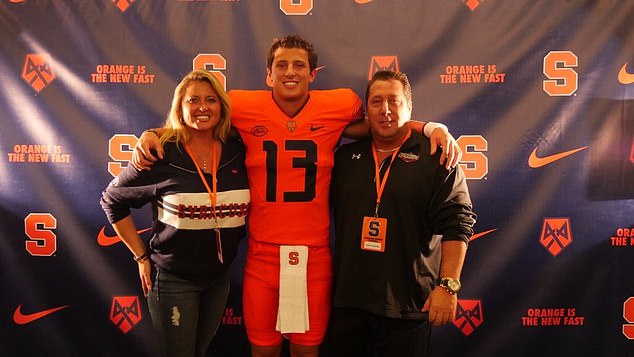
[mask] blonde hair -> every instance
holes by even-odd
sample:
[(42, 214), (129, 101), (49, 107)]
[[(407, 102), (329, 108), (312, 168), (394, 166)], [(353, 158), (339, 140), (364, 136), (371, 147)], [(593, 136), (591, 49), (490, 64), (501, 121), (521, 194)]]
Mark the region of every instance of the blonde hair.
[(213, 130), (212, 137), (224, 143), (231, 130), (231, 121), (230, 117), (231, 111), (231, 104), (229, 98), (222, 85), (212, 73), (203, 69), (190, 71), (177, 86), (174, 91), (171, 107), (163, 127), (167, 129), (161, 137), (160, 140), (161, 145), (168, 141), (172, 141), (184, 143), (188, 142), (190, 138), (189, 132), (184, 123), (182, 105), (186, 90), (191, 83), (195, 81), (208, 82), (219, 97), (221, 108), (221, 113), (219, 122)]

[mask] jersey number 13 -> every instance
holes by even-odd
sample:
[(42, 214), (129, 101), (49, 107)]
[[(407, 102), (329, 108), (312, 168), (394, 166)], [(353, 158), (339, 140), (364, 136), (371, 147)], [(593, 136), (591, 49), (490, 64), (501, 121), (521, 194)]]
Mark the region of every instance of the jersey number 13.
[[(286, 140), (284, 143), (284, 149), (294, 151), (304, 151), (305, 157), (292, 157), (292, 169), (304, 169), (305, 173), (304, 178), (304, 191), (293, 191), (283, 192), (283, 202), (307, 202), (315, 199), (315, 189), (317, 169), (317, 145), (311, 140)], [(278, 145), (272, 141), (263, 141), (263, 149), (266, 153), (266, 170), (267, 174), (266, 183), (266, 200), (269, 202), (276, 202), (278, 174)]]

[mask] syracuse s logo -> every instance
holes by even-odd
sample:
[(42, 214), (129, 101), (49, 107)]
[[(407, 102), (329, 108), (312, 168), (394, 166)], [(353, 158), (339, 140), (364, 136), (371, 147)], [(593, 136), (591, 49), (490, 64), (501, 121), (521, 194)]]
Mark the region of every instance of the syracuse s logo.
[(227, 70), (227, 61), (222, 55), (218, 54), (198, 54), (193, 60), (193, 70), (202, 69), (209, 70), (220, 82), (225, 90), (226, 92), (226, 76), (218, 70)]
[(128, 163), (132, 158), (133, 150), (138, 140), (137, 136), (130, 134), (115, 134), (109, 141), (109, 147), (108, 149), (110, 158), (115, 161), (108, 162), (108, 172), (114, 177), (118, 176), (125, 167), (123, 163)]
[(488, 173), (488, 157), (484, 154), (488, 149), (488, 143), (486, 139), (480, 135), (462, 135), (457, 139), (457, 143), (463, 152), (463, 155), (459, 163), (462, 168), (466, 178), (469, 179), (483, 179)]
[(307, 15), (313, 8), (313, 0), (280, 0), (280, 4), (279, 6), (281, 11), (288, 15)]
[(572, 51), (551, 51), (544, 57), (543, 64), (543, 72), (549, 80), (543, 80), (543, 90), (551, 96), (570, 96), (574, 94), (578, 88), (578, 73), (572, 68), (578, 66), (578, 58)]
[(30, 239), (25, 242), (26, 251), (33, 256), (51, 256), (57, 251), (57, 239), (56, 235), (52, 230), (57, 229), (57, 220), (51, 213), (30, 213), (24, 220), (25, 234)]
[(634, 297), (629, 297), (623, 304), (623, 317), (628, 324), (623, 324), (622, 329), (623, 334), (630, 340), (634, 340)]
[(300, 258), (300, 253), (296, 251), (292, 251), (288, 253), (289, 262), (288, 260), (288, 264), (291, 265), (299, 265), (300, 261), (299, 256)]

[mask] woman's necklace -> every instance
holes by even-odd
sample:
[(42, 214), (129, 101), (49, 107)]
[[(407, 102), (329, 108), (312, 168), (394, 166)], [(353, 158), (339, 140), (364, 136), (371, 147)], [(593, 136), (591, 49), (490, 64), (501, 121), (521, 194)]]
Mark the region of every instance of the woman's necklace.
[(213, 143), (212, 146), (209, 148), (207, 153), (196, 155), (201, 159), (202, 167), (202, 171), (209, 173), (210, 172), (210, 168), (208, 166), (207, 158), (213, 154)]
[(208, 170), (207, 161), (205, 157), (203, 157), (202, 162), (202, 167), (203, 171), (208, 172), (209, 172)]

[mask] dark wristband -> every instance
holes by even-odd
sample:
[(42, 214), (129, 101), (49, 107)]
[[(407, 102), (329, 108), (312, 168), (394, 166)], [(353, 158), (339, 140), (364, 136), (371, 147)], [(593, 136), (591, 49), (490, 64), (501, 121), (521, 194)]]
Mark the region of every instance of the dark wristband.
[(139, 263), (144, 261), (148, 259), (149, 258), (147, 252), (144, 252), (143, 254), (137, 257), (133, 257), (134, 260)]

